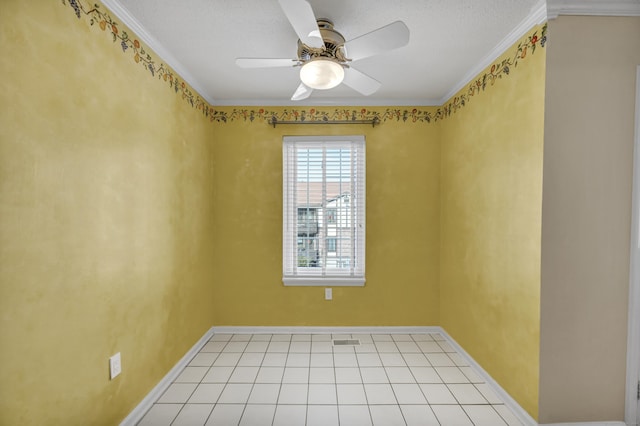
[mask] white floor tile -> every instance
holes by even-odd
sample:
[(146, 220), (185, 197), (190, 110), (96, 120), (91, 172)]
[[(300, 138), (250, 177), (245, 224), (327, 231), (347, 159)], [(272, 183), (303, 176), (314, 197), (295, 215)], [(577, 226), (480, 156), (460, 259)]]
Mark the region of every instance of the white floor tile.
[(371, 416), (373, 421), (373, 425), (378, 426), (405, 426), (406, 424), (403, 417), (398, 405), (370, 405), (369, 409), (370, 409)]
[(316, 340), (312, 341), (311, 350), (312, 353), (333, 353), (333, 346), (331, 342), (329, 341), (314, 341)]
[(281, 383), (283, 377), (284, 371), (284, 367), (261, 367), (258, 372), (256, 379), (256, 383)]
[(159, 403), (185, 403), (189, 398), (197, 386), (197, 384), (189, 383), (172, 383), (169, 387), (164, 393), (157, 401)]
[(441, 426), (431, 409), (428, 405), (401, 405), (400, 407), (405, 420), (408, 426)]
[(413, 342), (411, 342), (399, 341), (395, 343), (401, 353), (421, 353), (421, 349)]
[(338, 413), (337, 405), (309, 405), (307, 408), (307, 426), (339, 426)]
[(309, 384), (308, 391), (308, 404), (323, 405), (333, 405), (337, 404), (336, 391), (336, 384)]
[(335, 367), (358, 367), (358, 362), (355, 353), (334, 353), (334, 363)]
[(284, 383), (308, 383), (309, 373), (309, 368), (293, 367), (287, 367), (284, 369), (284, 373), (282, 381)]
[(216, 359), (213, 364), (215, 366), (236, 366), (242, 354), (240, 353), (221, 353)]
[(238, 425), (245, 407), (243, 404), (216, 404), (205, 426), (219, 426)]
[(367, 405), (339, 405), (338, 408), (339, 416), (339, 420), (341, 425), (355, 426), (372, 426), (371, 416)]
[(475, 384), (476, 387), (484, 397), (491, 404), (499, 404), (503, 403), (503, 402), (492, 389), (488, 384), (484, 383)]
[(313, 343), (314, 342), (329, 342), (332, 340), (332, 336), (329, 334), (313, 334), (311, 339)]
[(484, 379), (481, 378), (475, 371), (472, 367), (467, 367), (461, 366), (460, 369), (463, 373), (469, 380), (472, 383), (484, 383)]
[(429, 404), (457, 404), (457, 402), (453, 395), (444, 384), (419, 384), (419, 386), (422, 390)]
[(237, 365), (240, 366), (260, 366), (264, 357), (264, 353), (255, 353), (245, 352), (241, 357)]
[(373, 343), (373, 340), (371, 334), (352, 334), (352, 338), (355, 339), (359, 340), (361, 344)]
[(186, 404), (180, 412), (171, 426), (187, 426), (204, 425), (213, 409), (214, 404)]
[(244, 351), (247, 346), (248, 342), (234, 342), (232, 341), (227, 344), (224, 348), (222, 352), (225, 353), (233, 353), (240, 352), (240, 353), (244, 352)]
[(413, 339), (413, 340), (417, 342), (424, 341), (431, 341), (434, 339), (428, 334), (413, 334), (411, 335)]
[(488, 402), (476, 388), (473, 384), (449, 384), (448, 387), (451, 392), (457, 400), (459, 404), (488, 404)]
[(251, 384), (227, 384), (224, 389), (218, 400), (219, 403), (224, 404), (243, 404), (247, 402), (249, 395), (253, 385)]
[(203, 377), (202, 382), (209, 383), (226, 383), (233, 373), (234, 367), (217, 367), (215, 366), (210, 368), (206, 375)]
[(379, 383), (377, 384), (390, 383), (385, 370), (384, 368), (378, 367), (367, 367), (359, 369), (361, 374), (363, 383)]
[(312, 353), (310, 360), (310, 367), (334, 367), (333, 358), (333, 353)]
[(262, 367), (284, 367), (286, 363), (287, 355), (286, 353), (266, 353), (262, 363)]
[(358, 366), (362, 368), (363, 367), (378, 367), (383, 365), (377, 353), (357, 353), (357, 358)]
[(278, 353), (286, 353), (289, 351), (289, 347), (290, 343), (287, 341), (286, 342), (282, 341), (276, 341), (272, 340), (269, 345), (267, 349), (267, 352)]
[[(391, 385), (387, 384), (366, 384), (364, 385), (367, 398), (369, 405), (390, 404), (397, 404), (397, 401), (393, 392)], [(375, 424), (375, 418), (374, 421)]]
[(214, 383), (202, 383), (201, 385), (200, 383), (191, 396), (188, 401), (191, 404), (215, 404), (222, 392), (225, 386), (224, 384)]
[(356, 353), (377, 353), (377, 348), (376, 348), (374, 343), (361, 343), (361, 345), (357, 346), (354, 347)]
[(469, 380), (462, 372), (458, 367), (435, 367), (435, 369), (438, 374), (442, 379), (444, 383), (469, 383)]
[(338, 404), (367, 404), (366, 394), (365, 393), (363, 384), (337, 384), (337, 390)]
[(475, 426), (507, 426), (507, 424), (493, 408), (489, 405), (463, 405), (462, 407), (469, 417)]
[(404, 359), (400, 353), (379, 353), (381, 361), (384, 366), (406, 366)]
[(245, 350), (245, 352), (258, 353), (262, 353), (266, 352), (269, 342), (267, 341), (251, 341), (247, 346)]
[(459, 354), (457, 353), (450, 353), (450, 352), (446, 354), (452, 359), (452, 360), (456, 366), (461, 367), (465, 366), (463, 367), (469, 366), (469, 362)]
[(522, 426), (522, 422), (520, 422), (510, 409), (503, 405), (493, 405), (493, 407), (500, 415), (505, 422), (510, 426)]
[(392, 334), (391, 336), (393, 341), (398, 342), (413, 342), (413, 339), (410, 334)]
[(417, 384), (391, 384), (396, 398), (399, 404), (427, 404), (427, 401), (421, 391), (421, 390)]
[(311, 340), (311, 334), (293, 334), (291, 340), (293, 342), (310, 342)]
[(273, 426), (298, 426), (305, 425), (306, 419), (306, 413), (307, 409), (306, 405), (282, 405), (278, 404), (276, 410), (273, 423)]
[(411, 372), (418, 383), (443, 383), (442, 380), (433, 367), (410, 367)]
[(451, 345), (446, 341), (437, 341), (438, 345), (442, 348), (444, 352), (456, 352), (452, 345)]
[(254, 383), (258, 373), (260, 367), (247, 367), (237, 366), (229, 379), (229, 383)]
[(183, 406), (182, 404), (154, 404), (138, 424), (138, 426), (159, 426), (170, 425), (179, 413)]
[(311, 352), (311, 342), (309, 341), (292, 341), (289, 349), (289, 353), (307, 353), (307, 354)]
[(391, 342), (377, 341), (375, 345), (379, 353), (397, 353), (399, 352), (398, 347), (397, 347), (395, 342)]
[(393, 340), (390, 334), (372, 334), (372, 340), (377, 343), (378, 342), (393, 342)]
[(233, 334), (214, 334), (210, 340), (211, 341), (219, 341), (228, 342), (233, 336)]
[(311, 367), (309, 373), (309, 383), (331, 384), (335, 382), (335, 376), (334, 369), (329, 367)]
[(201, 352), (196, 354), (193, 359), (189, 362), (188, 366), (211, 366), (219, 355), (219, 353), (205, 353)]
[(270, 334), (254, 334), (253, 336), (252, 334), (251, 341), (254, 342), (270, 342), (272, 335)]
[(271, 342), (290, 342), (292, 337), (292, 335), (290, 334), (273, 334), (272, 337)]
[(416, 381), (408, 367), (384, 367), (386, 372), (390, 383), (416, 383)]
[(421, 350), (422, 352), (427, 353), (442, 353), (444, 352), (441, 346), (439, 346), (437, 342), (433, 341), (426, 341), (422, 342), (418, 342), (417, 345)]
[(282, 383), (278, 400), (278, 404), (307, 404), (307, 400), (308, 384), (283, 384)]
[(408, 366), (425, 367), (430, 367), (431, 363), (428, 360), (424, 354), (409, 353), (411, 354), (402, 354), (405, 361)]
[(280, 389), (280, 384), (263, 384), (255, 383), (248, 400), (248, 404), (276, 404), (277, 402)]
[(208, 371), (210, 367), (192, 367), (186, 366), (175, 381), (177, 383), (199, 383), (203, 378)]
[(240, 426), (271, 426), (272, 424), (276, 406), (274, 405), (247, 405), (241, 417)]
[(459, 405), (431, 405), (431, 408), (439, 421), (442, 425), (451, 426), (474, 426), (467, 415)]
[(433, 366), (448, 366), (452, 367), (456, 365), (447, 354), (443, 352), (439, 353), (425, 353), (425, 355), (429, 361)]
[(333, 346), (333, 352), (334, 354), (339, 353), (346, 353), (355, 354), (355, 348), (352, 346)]
[(252, 336), (251, 334), (233, 334), (232, 339), (231, 337), (230, 342), (247, 342), (251, 340)]
[(286, 367), (309, 367), (310, 363), (310, 354), (306, 353), (289, 353), (287, 359), (286, 363)]
[(209, 341), (203, 347), (200, 351), (201, 352), (222, 352), (225, 347), (228, 343), (229, 342)]
[(345, 383), (362, 383), (362, 380), (359, 369), (354, 367), (341, 367), (339, 368), (335, 368), (336, 383), (344, 384)]

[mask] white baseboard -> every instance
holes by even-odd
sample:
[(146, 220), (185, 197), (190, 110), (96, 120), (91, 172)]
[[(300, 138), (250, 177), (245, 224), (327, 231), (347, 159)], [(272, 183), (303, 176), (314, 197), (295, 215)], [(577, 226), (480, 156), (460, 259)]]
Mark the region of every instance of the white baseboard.
[(540, 426), (626, 426), (625, 422), (617, 421), (612, 422), (591, 422), (563, 423), (543, 424), (538, 425)]
[(205, 334), (178, 362), (163, 378), (136, 407), (120, 424), (120, 426), (133, 426), (140, 422), (144, 416), (154, 403), (166, 390), (193, 358), (211, 338), (215, 332), (212, 326)]
[(212, 328), (215, 334), (335, 334), (343, 333), (358, 334), (385, 334), (398, 333), (403, 334), (436, 333), (443, 330), (439, 327), (415, 326), (382, 326), (378, 327), (374, 326), (331, 327), (309, 326), (259, 326), (255, 327), (249, 326), (218, 326)]

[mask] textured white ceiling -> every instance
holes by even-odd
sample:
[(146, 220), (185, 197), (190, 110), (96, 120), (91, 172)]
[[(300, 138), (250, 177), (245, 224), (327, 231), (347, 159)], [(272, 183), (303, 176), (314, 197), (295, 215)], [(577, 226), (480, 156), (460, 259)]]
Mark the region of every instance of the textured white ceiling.
[(298, 68), (254, 69), (240, 69), (235, 64), (235, 57), (259, 57), (296, 58), (297, 37), (276, 0), (111, 0), (104, 3), (114, 10), (120, 8), (127, 18), (124, 23), (147, 33), (164, 61), (175, 68), (211, 103), (219, 105), (285, 105), (289, 104), (372, 105), (438, 105), (468, 80), (470, 71), (483, 64), (513, 30), (520, 27), (537, 10), (545, 7), (544, 1), (532, 0), (309, 0), (316, 16), (328, 18), (334, 22), (335, 28), (349, 40), (397, 20), (403, 21), (411, 32), (409, 44), (403, 48), (353, 63), (354, 67), (381, 82), (382, 88), (368, 98), (343, 85), (327, 91), (315, 91), (311, 97), (302, 103), (288, 101), (299, 83)]

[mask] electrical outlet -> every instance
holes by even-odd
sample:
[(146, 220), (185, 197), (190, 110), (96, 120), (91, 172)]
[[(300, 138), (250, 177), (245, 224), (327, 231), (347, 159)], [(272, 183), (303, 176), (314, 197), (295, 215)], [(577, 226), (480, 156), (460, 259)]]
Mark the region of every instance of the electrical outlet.
[(325, 300), (332, 300), (332, 288), (325, 288)]
[(119, 352), (109, 358), (110, 374), (110, 379), (112, 380), (120, 374), (122, 370), (121, 361), (121, 355)]

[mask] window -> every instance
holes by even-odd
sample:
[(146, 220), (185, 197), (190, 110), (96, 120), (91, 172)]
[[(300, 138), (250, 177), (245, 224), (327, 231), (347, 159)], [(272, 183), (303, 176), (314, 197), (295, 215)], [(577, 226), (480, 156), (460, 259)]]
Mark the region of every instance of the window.
[(365, 144), (363, 136), (341, 136), (337, 137), (285, 137), (283, 143), (283, 279), (284, 285), (342, 285), (363, 286), (365, 281)]

